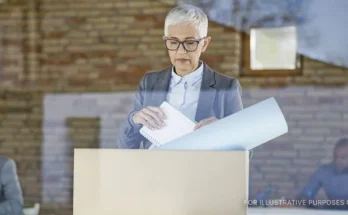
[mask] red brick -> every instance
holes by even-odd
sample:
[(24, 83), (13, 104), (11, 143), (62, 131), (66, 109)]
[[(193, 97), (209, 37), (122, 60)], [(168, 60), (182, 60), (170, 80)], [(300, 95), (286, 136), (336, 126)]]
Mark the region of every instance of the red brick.
[(118, 78), (116, 79), (123, 77), (123, 74), (121, 74), (116, 71), (110, 71), (108, 72), (101, 72), (99, 76), (100, 79), (113, 79)]
[(43, 60), (44, 65), (45, 64), (56, 65), (71, 65), (73, 62), (71, 58), (65, 59), (61, 59), (50, 58)]
[(237, 32), (234, 28), (230, 27), (225, 27), (224, 30), (224, 32), (229, 33), (236, 33)]
[(22, 45), (23, 41), (21, 40), (8, 39), (4, 39), (3, 42), (4, 45)]
[(76, 24), (78, 25), (82, 24), (85, 24), (87, 22), (86, 18), (72, 17), (73, 18), (68, 18), (66, 21), (67, 24), (74, 24), (72, 25)]
[(207, 56), (209, 55), (205, 55), (200, 58), (205, 62), (211, 67), (216, 68), (222, 61), (223, 63), (224, 57), (225, 56), (219, 55), (214, 55), (210, 56), (212, 55)]
[(91, 84), (91, 80), (87, 79), (83, 79), (83, 78), (81, 79), (73, 79), (68, 81), (68, 84), (71, 86), (89, 86), (87, 85)]
[[(76, 52), (70, 53), (66, 52), (62, 54), (64, 55), (68, 58), (71, 58), (75, 60), (75, 59), (84, 58), (84, 59), (88, 58), (88, 54), (89, 54), (91, 53), (87, 53), (81, 52), (82, 53), (78, 52)], [(53, 59), (53, 56), (52, 57)]]
[(19, 65), (19, 64), (18, 60), (14, 59), (9, 60), (11, 59), (6, 59), (2, 61), (0, 61), (0, 62), (3, 67), (14, 66)]
[(3, 73), (1, 74), (0, 75), (0, 80), (16, 80), (18, 76), (18, 74), (8, 73)]
[(116, 70), (114, 66), (106, 65), (98, 64), (93, 67), (97, 69), (101, 71), (99, 72), (112, 72)]
[(136, 21), (153, 21), (155, 20), (155, 16), (151, 15), (135, 15), (134, 17)]
[(139, 83), (139, 82), (143, 76), (144, 76), (146, 72), (147, 72), (152, 68), (149, 66), (141, 66), (143, 67), (138, 67), (134, 69), (130, 69), (129, 72), (124, 72), (123, 75), (124, 81), (128, 82), (128, 81), (134, 84), (135, 83)]
[[(116, 58), (117, 56), (116, 50), (114, 51), (96, 51), (85, 53), (90, 58), (101, 57), (105, 57)], [(79, 54), (81, 54), (80, 52)]]
[(54, 32), (47, 34), (45, 37), (48, 39), (59, 39), (63, 38), (65, 34), (62, 32)]
[(154, 28), (156, 24), (156, 22), (148, 20), (144, 20), (146, 21), (137, 21), (131, 24), (130, 26), (132, 29), (147, 28)]
[[(154, 28), (163, 28), (163, 33), (164, 35), (164, 30), (165, 22), (163, 21), (159, 21), (155, 23), (157, 24), (154, 25)], [(165, 17), (163, 17), (163, 20), (165, 20)]]

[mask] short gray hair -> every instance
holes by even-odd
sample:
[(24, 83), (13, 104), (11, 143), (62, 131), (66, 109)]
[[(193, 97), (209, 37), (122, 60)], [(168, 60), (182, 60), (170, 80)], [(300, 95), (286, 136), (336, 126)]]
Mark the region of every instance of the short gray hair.
[(171, 26), (179, 24), (192, 24), (196, 27), (199, 32), (200, 37), (206, 37), (208, 32), (208, 20), (207, 16), (203, 11), (203, 10), (195, 6), (188, 4), (182, 4), (172, 9), (168, 14), (165, 20), (165, 24), (164, 31), (165, 36), (168, 36), (168, 30), (169, 26)]

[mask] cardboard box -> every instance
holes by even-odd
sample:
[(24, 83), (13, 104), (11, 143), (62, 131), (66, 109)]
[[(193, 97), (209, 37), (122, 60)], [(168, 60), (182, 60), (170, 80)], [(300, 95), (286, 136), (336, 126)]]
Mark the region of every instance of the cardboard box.
[(74, 215), (207, 215), (229, 215), (234, 214), (247, 215), (247, 205), (245, 201), (248, 197), (249, 151), (177, 151), (155, 150), (132, 150), (110, 149), (75, 149), (74, 162)]

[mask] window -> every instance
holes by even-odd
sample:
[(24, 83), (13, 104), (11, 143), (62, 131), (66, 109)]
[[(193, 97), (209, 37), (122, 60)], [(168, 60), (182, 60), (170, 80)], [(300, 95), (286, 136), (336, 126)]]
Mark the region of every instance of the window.
[(242, 67), (241, 76), (292, 76), (301, 75), (302, 73), (302, 56), (298, 55), (296, 60), (297, 68), (293, 69), (279, 69), (273, 70), (269, 69), (261, 70), (254, 70), (251, 68), (251, 64), (250, 41), (250, 35), (246, 33), (241, 33), (241, 41), (242, 45), (241, 50), (241, 61)]

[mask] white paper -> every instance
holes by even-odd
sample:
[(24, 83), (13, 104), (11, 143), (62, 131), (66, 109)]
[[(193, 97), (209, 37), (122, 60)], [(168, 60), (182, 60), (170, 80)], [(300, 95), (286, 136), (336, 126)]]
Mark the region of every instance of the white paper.
[(249, 150), (269, 141), (288, 132), (288, 127), (285, 119), (275, 99), (272, 97), (229, 116), (219, 120), (211, 124), (205, 126), (193, 132), (154, 149), (183, 150)]
[(271, 28), (259, 28), (251, 29), (250, 34), (250, 53), (251, 63), (250, 67), (254, 70), (273, 69), (296, 69), (296, 55), (297, 51), (296, 28), (294, 25), (289, 27)]
[(159, 129), (152, 130), (144, 126), (140, 130), (140, 134), (146, 138), (154, 145), (160, 145), (165, 144), (169, 142), (187, 134), (193, 131), (196, 124), (185, 116), (185, 115), (176, 109), (171, 105), (167, 102), (163, 102), (160, 107), (161, 107), (167, 117), (164, 121), (166, 125), (163, 128)]

